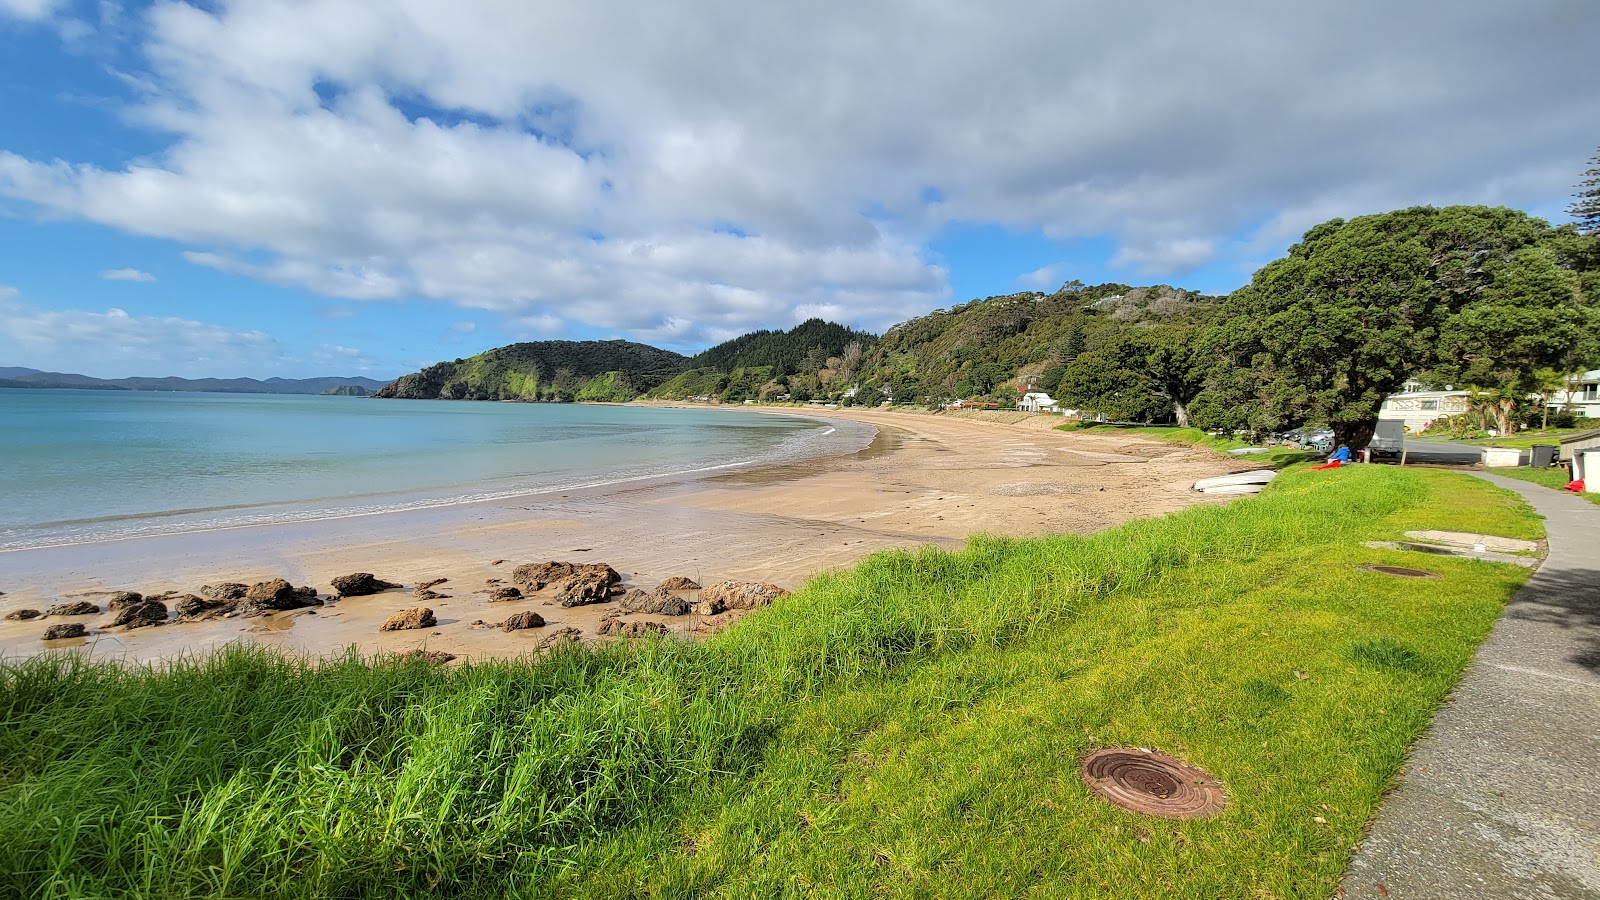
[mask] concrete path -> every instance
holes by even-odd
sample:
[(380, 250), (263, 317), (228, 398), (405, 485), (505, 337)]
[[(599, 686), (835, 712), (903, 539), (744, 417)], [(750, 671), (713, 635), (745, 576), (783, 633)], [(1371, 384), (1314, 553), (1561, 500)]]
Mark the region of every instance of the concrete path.
[(1507, 607), (1454, 693), (1413, 751), (1397, 788), (1385, 800), (1343, 881), (1342, 897), (1459, 900), (1467, 898), (1600, 898), (1600, 507), (1548, 488), (1489, 475), (1479, 476), (1522, 494), (1547, 520), (1549, 557)]

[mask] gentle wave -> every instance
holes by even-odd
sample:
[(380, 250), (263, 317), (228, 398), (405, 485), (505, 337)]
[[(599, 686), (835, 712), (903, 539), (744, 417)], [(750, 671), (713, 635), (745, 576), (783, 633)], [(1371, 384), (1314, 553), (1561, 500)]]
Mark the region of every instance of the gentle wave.
[[(395, 502), (357, 505), (309, 506), (304, 503), (271, 503), (184, 510), (163, 513), (83, 519), (14, 528), (0, 528), (0, 553), (80, 545), (145, 537), (200, 533), (237, 528), (338, 520), (452, 507), (461, 505), (604, 488), (657, 479), (701, 476), (720, 471), (765, 466), (857, 451), (867, 446), (877, 430), (859, 424), (836, 441), (822, 441), (840, 432), (830, 425), (820, 432), (808, 431), (785, 439), (776, 449), (756, 456), (693, 468), (617, 472), (606, 478), (537, 484), (523, 484), (500, 489), (474, 491)], [(194, 514), (235, 509), (258, 509), (277, 506), (297, 507), (242, 515), (186, 518)]]

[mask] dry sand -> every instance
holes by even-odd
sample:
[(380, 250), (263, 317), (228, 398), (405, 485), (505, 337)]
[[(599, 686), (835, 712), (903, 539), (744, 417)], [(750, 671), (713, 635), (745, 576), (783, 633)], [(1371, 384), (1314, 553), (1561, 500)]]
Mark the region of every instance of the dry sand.
[[(819, 410), (806, 415), (848, 418), (878, 427), (878, 440), (857, 454), (746, 471), (350, 519), (243, 528), (0, 553), (0, 613), (120, 590), (195, 592), (202, 584), (281, 577), (328, 592), (332, 577), (362, 570), (406, 588), (295, 612), (126, 630), (101, 628), (110, 615), (0, 622), (0, 656), (15, 657), (52, 649), (87, 648), (97, 656), (145, 661), (203, 652), (232, 641), (247, 640), (317, 655), (335, 654), (353, 645), (366, 654), (424, 647), (472, 658), (515, 656), (531, 651), (543, 636), (568, 625), (591, 635), (612, 603), (563, 610), (544, 595), (519, 602), (487, 602), (487, 579), (506, 579), (517, 564), (550, 560), (610, 563), (630, 585), (648, 590), (665, 577), (682, 574), (705, 584), (728, 579), (769, 581), (793, 589), (817, 572), (849, 564), (877, 550), (928, 544), (957, 549), (970, 534), (1086, 533), (1204, 502), (1226, 502), (1187, 490), (1198, 479), (1249, 467), (1208, 451), (1152, 442), (1116, 433), (1090, 435), (1049, 430), (1061, 420), (1037, 417), (1011, 423), (885, 411)], [(377, 627), (392, 612), (419, 604), (433, 608), (439, 622), (435, 628), (379, 634)], [(548, 627), (509, 634), (471, 623), (497, 621), (526, 608), (541, 613)], [(46, 643), (39, 638), (47, 625), (71, 620), (87, 624), (90, 637)], [(420, 603), (409, 589), (436, 577), (450, 580), (434, 589), (448, 597)], [(681, 631), (701, 622), (646, 616)]]

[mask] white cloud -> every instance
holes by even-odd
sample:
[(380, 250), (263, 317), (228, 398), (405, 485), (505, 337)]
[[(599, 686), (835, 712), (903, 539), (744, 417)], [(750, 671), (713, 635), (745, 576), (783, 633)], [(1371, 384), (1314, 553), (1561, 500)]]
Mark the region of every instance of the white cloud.
[(1113, 257), (1110, 264), (1117, 267), (1131, 267), (1143, 273), (1152, 275), (1179, 274), (1192, 270), (1212, 260), (1216, 254), (1216, 245), (1212, 240), (1197, 238), (1186, 238), (1124, 244)]
[(1063, 266), (1056, 264), (1049, 264), (1018, 276), (1015, 282), (1020, 286), (1033, 290), (1046, 291), (1052, 290), (1060, 285), (1062, 278)]
[(148, 283), (153, 283), (158, 280), (153, 274), (134, 268), (121, 268), (102, 271), (99, 277), (104, 280), (113, 281), (124, 281)]
[[(267, 0), (236, 4), (159, 3), (145, 14), (144, 71), (129, 75), (144, 101), (128, 114), (172, 142), (161, 152), (113, 167), (0, 153), (0, 194), (133, 233), (184, 241), (194, 264), (355, 301), (421, 296), (506, 314), (513, 329), (552, 321), (691, 343), (828, 310), (854, 323), (877, 328), (947, 300), (948, 273), (931, 262), (925, 243), (948, 221), (995, 223), (1065, 239), (1110, 236), (1116, 264), (1156, 276), (1275, 253), (1313, 221), (1421, 202), (1545, 203), (1564, 196), (1592, 148), (1600, 104), (1585, 65), (1595, 32), (1591, 0), (1552, 0), (1537, 13), (1489, 0), (1455, 3), (1443, 18), (1427, 3), (1333, 5), (1155, 2), (1133, 11), (1086, 0), (1015, 0), (977, 8), (897, 0), (775, 7), (716, 0), (593, 3)], [(43, 7), (39, 0), (0, 0), (9, 9)], [(1048, 266), (1022, 278), (1054, 281)]]
[(39, 21), (47, 18), (54, 13), (57, 8), (62, 5), (62, 0), (0, 0), (0, 16), (8, 16), (26, 21)]
[[(229, 328), (225, 326), (169, 316), (137, 316), (115, 306), (102, 312), (42, 309), (22, 302), (15, 288), (0, 288), (0, 358), (22, 360), (31, 367), (108, 377), (135, 375), (214, 374), (212, 362), (221, 361), (235, 371), (259, 366), (281, 358), (283, 349), (273, 337), (263, 331)], [(92, 371), (82, 367), (92, 360)]]

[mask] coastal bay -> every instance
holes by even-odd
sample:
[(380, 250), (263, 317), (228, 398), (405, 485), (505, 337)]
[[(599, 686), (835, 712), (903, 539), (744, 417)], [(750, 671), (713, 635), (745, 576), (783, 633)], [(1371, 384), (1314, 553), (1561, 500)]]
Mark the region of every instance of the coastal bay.
[[(85, 646), (94, 656), (146, 661), (204, 652), (241, 640), (321, 656), (355, 646), (365, 653), (397, 652), (423, 647), (471, 659), (514, 657), (532, 651), (543, 633), (570, 626), (591, 636), (612, 603), (563, 609), (538, 596), (520, 602), (490, 603), (485, 593), (492, 578), (506, 579), (516, 564), (554, 560), (609, 563), (632, 585), (646, 589), (676, 574), (707, 584), (726, 579), (765, 581), (794, 590), (816, 573), (849, 565), (878, 550), (929, 544), (953, 550), (975, 533), (1017, 536), (1098, 531), (1136, 518), (1179, 510), (1202, 499), (1186, 489), (1194, 480), (1239, 467), (1213, 453), (1119, 436), (1068, 434), (1048, 429), (1059, 420), (1041, 417), (1012, 424), (874, 410), (804, 410), (804, 415), (877, 429), (870, 447), (842, 455), (368, 515), (160, 535), (0, 553), (0, 608), (7, 612), (117, 591), (192, 592), (204, 584), (282, 578), (327, 592), (331, 578), (356, 571), (372, 572), (406, 587), (313, 609), (128, 630), (95, 628), (106, 616), (85, 617), (91, 634), (49, 647)], [(436, 628), (380, 633), (377, 626), (397, 610), (417, 605), (411, 587), (439, 578)], [(0, 654), (13, 658), (42, 652), (42, 622), (0, 621)], [(526, 609), (540, 612), (549, 627), (511, 634), (479, 625)], [(706, 622), (645, 616), (679, 632)]]

